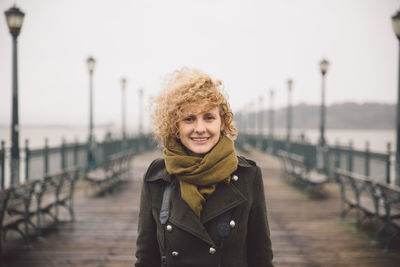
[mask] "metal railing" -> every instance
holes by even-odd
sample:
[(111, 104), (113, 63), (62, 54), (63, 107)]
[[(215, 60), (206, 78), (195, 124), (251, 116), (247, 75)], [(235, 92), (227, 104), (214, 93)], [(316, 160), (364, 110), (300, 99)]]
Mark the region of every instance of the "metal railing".
[[(46, 140), (45, 145), (42, 149), (29, 149), (29, 141), (25, 141), (25, 148), (21, 149), (21, 172), (20, 183), (33, 179), (40, 179), (49, 174), (57, 173), (61, 170), (66, 169), (70, 167), (77, 166), (84, 170), (88, 164), (88, 142), (80, 143), (66, 143), (64, 140), (60, 146), (49, 147)], [(143, 135), (125, 139), (108, 139), (95, 144), (94, 152), (95, 158), (95, 167), (100, 165), (111, 155), (121, 151), (130, 150), (135, 154), (155, 148), (156, 144), (151, 135)], [(9, 178), (9, 149), (6, 148), (3, 140), (0, 149), (0, 185), (2, 189), (9, 187), (10, 183)]]
[[(394, 183), (394, 157), (389, 144), (386, 153), (379, 153), (370, 151), (367, 143), (365, 150), (354, 149), (352, 144), (345, 146), (337, 144), (333, 146), (328, 145), (322, 150), (323, 155), (324, 167), (323, 171), (332, 177), (335, 168), (341, 168), (370, 177), (380, 182), (390, 183)], [(277, 156), (277, 151), (284, 150), (304, 156), (308, 167), (319, 169), (318, 156), (318, 151), (319, 147), (315, 144), (310, 143), (305, 140), (293, 141), (289, 143), (283, 138), (276, 138), (272, 139), (266, 136), (251, 134), (239, 134), (236, 144), (239, 148), (243, 148), (247, 144), (261, 150)]]

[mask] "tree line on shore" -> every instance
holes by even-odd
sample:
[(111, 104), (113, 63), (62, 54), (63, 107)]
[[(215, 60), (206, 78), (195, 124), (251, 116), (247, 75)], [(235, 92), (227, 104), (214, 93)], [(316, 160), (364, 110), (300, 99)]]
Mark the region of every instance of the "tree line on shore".
[[(395, 129), (396, 113), (396, 104), (368, 103), (363, 103), (347, 102), (345, 103), (334, 104), (326, 107), (326, 127), (333, 129)], [(299, 129), (318, 128), (320, 123), (320, 105), (299, 104), (292, 107), (292, 127)], [(285, 108), (276, 109), (274, 112), (274, 127), (279, 128), (286, 128), (286, 123), (287, 109)], [(259, 113), (258, 119), (264, 118), (264, 127), (267, 128), (268, 124), (268, 110), (263, 110), (260, 117)], [(246, 116), (246, 121), (249, 121), (250, 125), (254, 122), (255, 118), (254, 113)]]

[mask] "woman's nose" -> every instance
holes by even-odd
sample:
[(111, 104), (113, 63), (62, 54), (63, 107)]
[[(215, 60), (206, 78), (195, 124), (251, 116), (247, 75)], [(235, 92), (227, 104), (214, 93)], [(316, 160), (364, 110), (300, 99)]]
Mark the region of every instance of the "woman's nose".
[(197, 120), (196, 123), (195, 128), (195, 132), (201, 133), (205, 132), (205, 122), (202, 120)]

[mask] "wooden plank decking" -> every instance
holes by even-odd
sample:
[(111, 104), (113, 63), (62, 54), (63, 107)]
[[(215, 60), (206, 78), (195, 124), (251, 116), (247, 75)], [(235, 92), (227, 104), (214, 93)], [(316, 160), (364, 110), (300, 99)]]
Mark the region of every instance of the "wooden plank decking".
[[(371, 246), (369, 237), (364, 233), (355, 233), (351, 224), (339, 222), (339, 194), (337, 186), (333, 184), (327, 185), (326, 190), (329, 197), (322, 200), (311, 200), (288, 185), (280, 179), (280, 166), (276, 159), (254, 151), (250, 157), (257, 161), (263, 171), (274, 254), (274, 261), (277, 266), (400, 266), (400, 254), (399, 250), (387, 254), (383, 252), (382, 246)], [(46, 233), (44, 241), (32, 241), (34, 248), (30, 250), (23, 249), (22, 242), (17, 241), (5, 242), (5, 257), (7, 266), (27, 266), (31, 267), (54, 266), (133, 266), (135, 246), (141, 180), (144, 172), (152, 159), (160, 155), (158, 151), (137, 156), (133, 162), (132, 181), (111, 195), (103, 197), (92, 197), (78, 192), (75, 205), (76, 221), (63, 223), (60, 230), (51, 229)]]

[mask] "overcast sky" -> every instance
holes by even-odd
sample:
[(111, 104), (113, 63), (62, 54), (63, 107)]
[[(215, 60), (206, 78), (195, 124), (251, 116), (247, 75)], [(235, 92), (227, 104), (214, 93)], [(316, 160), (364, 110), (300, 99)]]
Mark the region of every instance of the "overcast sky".
[(18, 39), (20, 120), (21, 124), (40, 124), (51, 123), (86, 124), (88, 120), (88, 75), (86, 60), (90, 54), (97, 60), (94, 76), (94, 109), (95, 123), (120, 123), (121, 113), (121, 77), (127, 77), (128, 120), (131, 127), (136, 124), (138, 113), (138, 88), (144, 88), (146, 101), (160, 89), (160, 78), (165, 74), (183, 66), (196, 67), (223, 81), (234, 111), (242, 110), (261, 95), (266, 99), (269, 89), (276, 90), (275, 107), (285, 106), (287, 97), (286, 80), (291, 77), (294, 81), (293, 98), (294, 104), (302, 103), (319, 104), (321, 79), (318, 62), (325, 57), (331, 62), (327, 75), (326, 100), (328, 104), (350, 101), (367, 102), (395, 103), (397, 98), (398, 68), (398, 42), (391, 27), (391, 16), (400, 8), (400, 0), (116, 0), (110, 1), (89, 0), (0, 0), (0, 116), (0, 124), (10, 124), (11, 119), (12, 41), (3, 12), (15, 3), (26, 14), (21, 33)]

